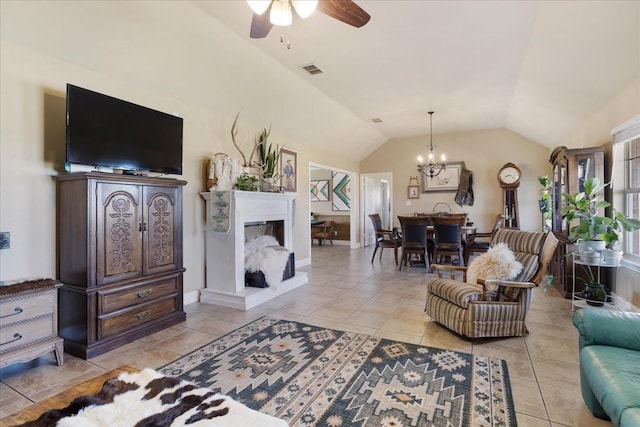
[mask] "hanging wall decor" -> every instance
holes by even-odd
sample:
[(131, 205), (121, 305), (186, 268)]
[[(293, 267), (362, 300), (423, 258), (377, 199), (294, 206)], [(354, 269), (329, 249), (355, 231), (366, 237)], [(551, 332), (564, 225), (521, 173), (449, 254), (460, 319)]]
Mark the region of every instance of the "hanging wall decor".
[(349, 174), (340, 172), (332, 172), (332, 186), (333, 190), (332, 207), (332, 211), (350, 211), (351, 189), (351, 182)]
[(329, 200), (329, 180), (310, 180), (310, 193), (309, 197), (311, 202), (321, 202)]

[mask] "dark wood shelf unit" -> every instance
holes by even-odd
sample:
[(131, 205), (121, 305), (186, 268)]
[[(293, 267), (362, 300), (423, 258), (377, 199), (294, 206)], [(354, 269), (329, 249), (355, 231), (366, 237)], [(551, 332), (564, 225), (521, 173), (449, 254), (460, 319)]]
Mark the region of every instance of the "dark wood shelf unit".
[(57, 177), (57, 229), (59, 280), (64, 284), (59, 292), (59, 333), (64, 339), (65, 352), (88, 359), (152, 333), (184, 321), (183, 299), (182, 192), (185, 181), (166, 178), (156, 178), (91, 172), (61, 175)]
[[(570, 225), (562, 217), (562, 209), (564, 205), (563, 192), (573, 194), (584, 190), (583, 184), (585, 179), (589, 177), (598, 177), (601, 182), (605, 182), (604, 175), (604, 149), (600, 147), (577, 149), (569, 149), (565, 147), (558, 147), (553, 150), (549, 161), (552, 165), (552, 195), (552, 230), (558, 239), (559, 243), (550, 265), (550, 272), (554, 277), (554, 286), (567, 298), (572, 298), (573, 277), (572, 257), (566, 254), (576, 250), (576, 245), (569, 244), (568, 237)], [(583, 287), (583, 273), (576, 268), (576, 291), (581, 291)], [(600, 197), (604, 201), (604, 192)]]

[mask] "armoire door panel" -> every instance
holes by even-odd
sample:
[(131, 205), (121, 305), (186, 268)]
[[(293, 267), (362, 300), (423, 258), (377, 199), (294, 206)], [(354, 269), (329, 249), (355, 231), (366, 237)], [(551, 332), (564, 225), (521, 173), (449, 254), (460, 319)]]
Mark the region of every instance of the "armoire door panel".
[(135, 185), (118, 185), (98, 183), (97, 188), (98, 205), (97, 238), (97, 262), (98, 266), (97, 275), (97, 281), (98, 285), (137, 277), (142, 275), (142, 263), (141, 220), (140, 187)]
[(146, 186), (144, 192), (145, 208), (144, 217), (145, 231), (143, 235), (144, 249), (144, 261), (143, 266), (144, 274), (153, 274), (177, 269), (176, 250), (176, 240), (179, 218), (176, 218), (176, 206), (178, 190), (176, 188), (156, 187)]

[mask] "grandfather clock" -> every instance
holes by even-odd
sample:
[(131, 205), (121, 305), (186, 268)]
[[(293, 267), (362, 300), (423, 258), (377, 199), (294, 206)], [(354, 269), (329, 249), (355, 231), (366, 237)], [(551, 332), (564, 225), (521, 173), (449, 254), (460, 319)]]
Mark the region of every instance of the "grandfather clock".
[(519, 218), (519, 212), (517, 191), (520, 183), (521, 171), (514, 163), (507, 163), (500, 168), (497, 177), (498, 181), (502, 189), (503, 194), (502, 201), (502, 211), (505, 216), (505, 228), (520, 229)]

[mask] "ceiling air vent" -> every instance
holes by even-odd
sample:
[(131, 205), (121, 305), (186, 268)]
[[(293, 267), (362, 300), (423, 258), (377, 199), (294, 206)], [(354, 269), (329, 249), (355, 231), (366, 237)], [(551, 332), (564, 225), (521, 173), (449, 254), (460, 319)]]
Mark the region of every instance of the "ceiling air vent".
[(380, 118), (372, 118), (371, 121), (375, 123), (381, 123), (384, 121)]
[(321, 74), (324, 72), (323, 71), (319, 69), (316, 65), (312, 64), (307, 64), (309, 65), (304, 65), (299, 68), (301, 68), (305, 71), (311, 75)]

